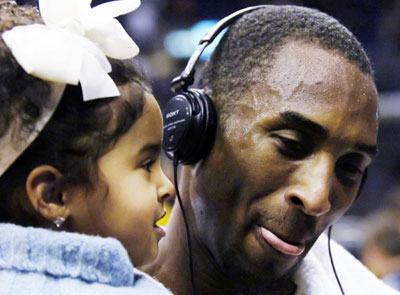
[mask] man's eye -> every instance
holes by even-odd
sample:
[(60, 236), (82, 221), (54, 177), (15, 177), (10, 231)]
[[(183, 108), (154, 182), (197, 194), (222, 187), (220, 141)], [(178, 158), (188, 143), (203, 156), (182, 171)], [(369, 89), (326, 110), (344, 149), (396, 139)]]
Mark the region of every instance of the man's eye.
[(346, 186), (350, 186), (354, 184), (357, 180), (361, 178), (363, 172), (358, 163), (348, 162), (344, 161), (340, 161), (337, 165), (336, 169), (336, 173), (339, 180)]
[(277, 135), (275, 135), (275, 136), (279, 143), (279, 151), (286, 156), (289, 157), (298, 159), (307, 156), (310, 152), (310, 148), (301, 142), (301, 141), (286, 137)]

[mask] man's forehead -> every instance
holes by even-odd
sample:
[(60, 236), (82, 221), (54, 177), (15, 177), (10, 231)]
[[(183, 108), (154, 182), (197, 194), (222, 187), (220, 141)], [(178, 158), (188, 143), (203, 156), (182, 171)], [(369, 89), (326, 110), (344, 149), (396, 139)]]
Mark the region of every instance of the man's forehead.
[[(319, 85), (328, 83), (336, 87), (337, 94), (347, 89), (340, 86), (346, 79), (347, 75), (353, 75), (361, 70), (352, 62), (351, 62), (341, 54), (335, 51), (324, 49), (320, 45), (303, 41), (287, 41), (274, 55), (275, 57), (272, 63), (269, 71), (265, 78), (265, 82), (275, 91), (279, 93), (281, 98), (286, 99), (293, 99), (294, 95), (299, 88), (307, 87), (314, 87), (316, 92), (320, 89)], [(331, 93), (326, 93), (325, 99), (334, 99)]]
[(360, 98), (363, 97), (365, 101), (371, 101), (373, 106), (377, 101), (377, 93), (374, 81), (370, 75), (363, 72), (354, 62), (349, 60), (338, 52), (331, 50), (324, 49), (320, 45), (308, 42), (295, 40), (289, 41), (274, 53), (275, 58), (268, 69), (266, 73), (259, 75), (256, 82), (247, 88), (248, 95), (243, 95), (251, 100), (243, 99), (239, 104), (247, 104), (258, 109), (263, 106), (293, 104), (297, 101), (302, 102), (308, 100), (315, 102), (321, 102), (325, 101), (331, 103), (339, 100), (348, 99), (353, 103), (361, 103)]

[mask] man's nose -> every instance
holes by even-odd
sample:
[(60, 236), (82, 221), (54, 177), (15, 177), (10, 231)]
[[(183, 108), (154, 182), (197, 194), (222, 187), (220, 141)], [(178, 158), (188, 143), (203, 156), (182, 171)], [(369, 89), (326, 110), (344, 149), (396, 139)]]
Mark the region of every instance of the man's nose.
[(285, 194), (285, 198), (292, 206), (296, 206), (306, 214), (313, 216), (318, 216), (322, 215), (330, 210), (331, 206), (329, 198), (330, 196), (335, 175), (334, 166), (334, 160), (332, 156), (327, 153), (321, 153), (305, 161), (296, 171), (293, 177), (292, 182)]

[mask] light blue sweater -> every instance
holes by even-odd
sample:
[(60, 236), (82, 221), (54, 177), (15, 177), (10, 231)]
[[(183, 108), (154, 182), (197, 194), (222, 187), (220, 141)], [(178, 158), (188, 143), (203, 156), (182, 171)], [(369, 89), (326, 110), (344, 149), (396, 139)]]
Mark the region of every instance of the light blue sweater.
[(131, 294), (162, 295), (171, 293), (158, 282), (132, 266), (127, 253), (119, 241), (112, 238), (104, 238), (73, 233), (59, 232), (37, 228), (23, 227), (11, 224), (0, 224), (0, 295), (33, 295), (37, 294), (44, 295), (70, 295), (91, 294), (96, 295), (111, 294), (120, 295)]

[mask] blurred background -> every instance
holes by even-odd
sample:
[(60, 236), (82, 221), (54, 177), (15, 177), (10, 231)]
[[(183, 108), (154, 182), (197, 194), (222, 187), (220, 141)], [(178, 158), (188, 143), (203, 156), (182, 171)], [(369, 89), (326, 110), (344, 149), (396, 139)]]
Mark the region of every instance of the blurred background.
[[(392, 273), (400, 273), (400, 202), (400, 47), (400, 0), (306, 0), (302, 1), (214, 0), (142, 0), (141, 8), (129, 15), (121, 17), (120, 21), (141, 49), (140, 58), (147, 74), (151, 81), (155, 95), (162, 107), (172, 95), (169, 89), (169, 81), (182, 71), (188, 59), (195, 49), (200, 38), (221, 18), (241, 8), (262, 4), (294, 4), (318, 9), (334, 17), (351, 30), (363, 45), (372, 62), (375, 73), (376, 82), (380, 96), (380, 113), (379, 154), (369, 170), (369, 177), (360, 197), (343, 219), (334, 228), (334, 238), (340, 242), (368, 265), (379, 277), (385, 277), (393, 283)], [(208, 58), (215, 44), (202, 55), (204, 59)], [(93, 6), (106, 1), (93, 0)], [(17, 1), (18, 3), (36, 1)]]

